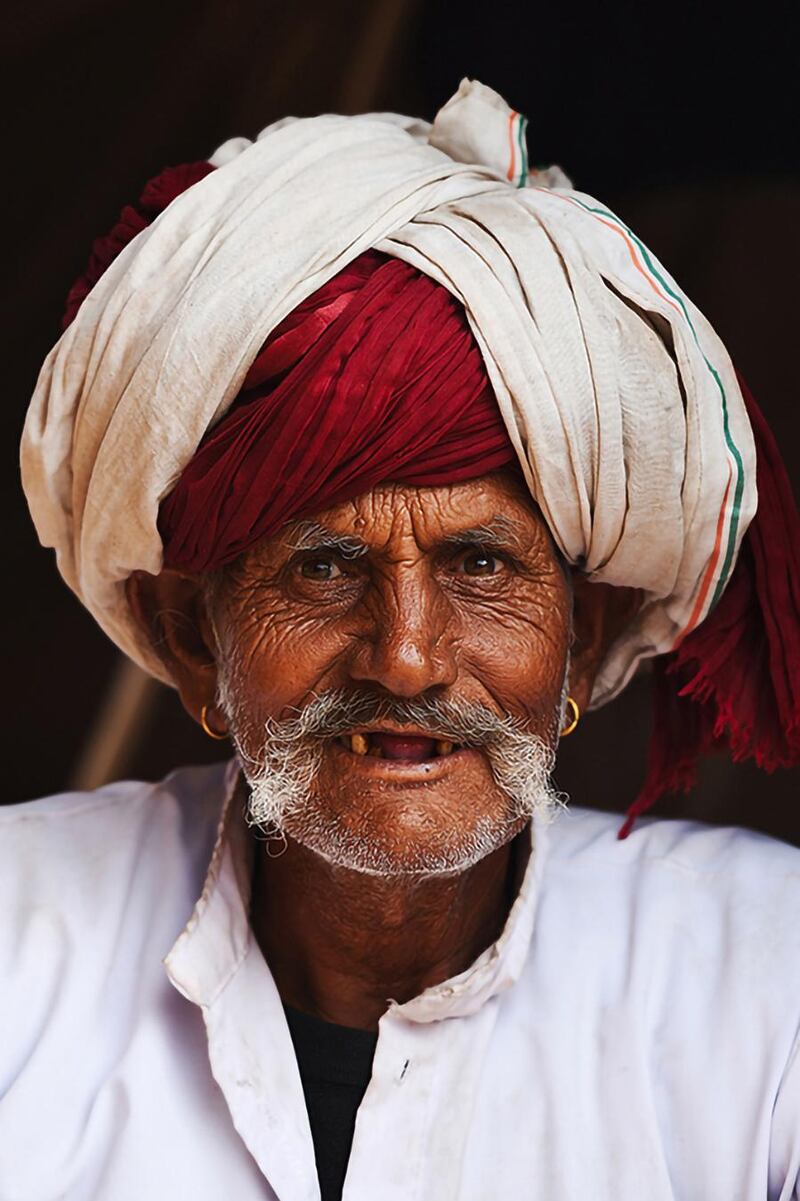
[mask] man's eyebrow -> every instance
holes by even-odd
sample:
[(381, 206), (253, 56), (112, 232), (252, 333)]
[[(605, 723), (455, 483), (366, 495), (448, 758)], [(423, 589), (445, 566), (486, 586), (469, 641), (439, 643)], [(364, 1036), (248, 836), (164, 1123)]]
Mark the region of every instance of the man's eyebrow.
[(447, 535), (441, 540), (443, 544), (459, 546), (472, 545), (487, 549), (509, 550), (519, 552), (524, 548), (523, 530), (519, 523), (503, 515), (498, 515), (477, 526), (466, 528)]
[[(357, 535), (337, 533), (319, 522), (309, 520), (291, 524), (286, 529), (284, 545), (294, 552), (327, 550), (335, 552), (345, 558), (357, 558), (369, 552), (369, 545)], [(523, 548), (522, 527), (516, 522), (500, 513), (486, 522), (450, 533), (440, 539), (440, 545), (459, 547), (473, 545), (483, 548), (521, 552)]]
[(369, 547), (362, 539), (355, 535), (337, 533), (317, 521), (303, 521), (288, 526), (283, 544), (294, 552), (332, 550), (344, 558), (354, 559), (368, 553)]

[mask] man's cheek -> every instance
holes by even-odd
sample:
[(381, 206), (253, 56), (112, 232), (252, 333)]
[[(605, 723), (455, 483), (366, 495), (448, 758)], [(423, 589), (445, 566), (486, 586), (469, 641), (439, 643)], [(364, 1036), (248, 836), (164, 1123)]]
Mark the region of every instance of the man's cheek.
[(491, 638), (487, 631), (485, 639), (464, 646), (462, 664), (464, 673), (474, 678), (499, 710), (533, 723), (534, 731), (541, 734), (560, 701), (567, 655), (566, 639), (545, 636), (537, 629), (523, 622), (513, 628), (511, 637)]

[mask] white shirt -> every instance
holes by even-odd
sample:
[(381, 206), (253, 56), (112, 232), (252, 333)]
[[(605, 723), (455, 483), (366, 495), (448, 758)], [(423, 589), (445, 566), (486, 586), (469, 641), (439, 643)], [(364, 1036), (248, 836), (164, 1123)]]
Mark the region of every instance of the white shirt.
[[(372, 1078), (358, 1112), (344, 1201), (667, 1201), (758, 1201), (797, 1198), (800, 1167), (800, 851), (751, 833), (680, 822), (642, 822), (626, 842), (616, 840), (617, 817), (576, 809), (534, 833), (535, 849), (504, 931), (467, 971), (404, 1004), (390, 1003), (380, 1022)], [(246, 919), (252, 843), (232, 798), (237, 772), (230, 767), (182, 769), (156, 785), (129, 782), (0, 809), (0, 1200), (5, 1201), (256, 1201), (313, 1201), (319, 1197), (312, 1142), (293, 1047), (275, 985)]]

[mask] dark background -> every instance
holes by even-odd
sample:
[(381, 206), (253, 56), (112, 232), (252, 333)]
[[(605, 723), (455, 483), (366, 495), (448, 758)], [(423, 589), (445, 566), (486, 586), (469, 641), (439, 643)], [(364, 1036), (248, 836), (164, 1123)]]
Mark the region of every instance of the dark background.
[[(295, 5), (249, 0), (148, 0), (131, 7), (110, 0), (50, 1), (7, 9), (2, 40), (5, 186), (3, 302), (5, 335), (0, 476), (5, 570), (2, 630), (6, 649), (4, 802), (25, 799), (118, 773), (155, 778), (180, 763), (225, 755), (225, 745), (206, 741), (167, 689), (140, 685), (121, 669), (119, 656), (59, 580), (51, 553), (39, 549), (19, 488), (17, 457), (19, 433), (40, 362), (56, 338), (64, 295), (84, 264), (93, 238), (111, 227), (122, 204), (137, 197), (144, 181), (167, 164), (206, 157), (227, 136), (254, 133), (281, 115), (392, 109), (432, 117), (466, 74), (492, 86), (529, 117), (529, 150), (533, 164), (561, 163), (578, 187), (602, 198), (636, 229), (715, 325), (775, 429), (796, 485), (798, 465), (795, 288), (800, 260), (800, 155), (798, 151), (798, 8), (767, 3), (740, 9), (711, 5), (516, 3), (461, 5), (419, 0), (311, 0)], [(615, 704), (585, 720), (562, 748), (558, 779), (578, 803), (623, 810), (641, 778), (649, 723), (649, 681), (644, 672)], [(752, 825), (800, 843), (799, 773), (763, 774), (717, 756), (706, 763), (694, 793), (662, 803), (660, 812)], [(122, 747), (98, 758), (104, 712), (120, 715), (138, 691), (142, 703)]]

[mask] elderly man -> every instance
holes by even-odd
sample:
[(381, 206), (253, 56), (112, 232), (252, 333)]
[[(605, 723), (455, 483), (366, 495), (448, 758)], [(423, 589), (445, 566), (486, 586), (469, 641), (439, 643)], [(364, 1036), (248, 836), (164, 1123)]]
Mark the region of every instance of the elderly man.
[(614, 698), (642, 660), (657, 656), (659, 708), (649, 774), (622, 834), (665, 788), (687, 783), (697, 754), (716, 741), (769, 767), (798, 760), (797, 520), (774, 443), (711, 328), (630, 229), (555, 170), (527, 172), (523, 120), (489, 89), (466, 81), (431, 126), (392, 115), (286, 121), (221, 147), (209, 162), (164, 172), (103, 242), (69, 298), (68, 328), (44, 365), (23, 436), (23, 480), (42, 542), (56, 548), (61, 573), (120, 648), (171, 685), (211, 738), (230, 737), (236, 753), (228, 769), (183, 769), (156, 786), (128, 782), (4, 811), (0, 1191), (3, 1198), (241, 1198), (476, 1201), (498, 1198), (776, 1199), (800, 1196), (800, 858), (794, 849), (744, 832), (646, 820), (622, 841), (612, 817), (562, 806), (549, 781), (558, 744), (587, 709)]

